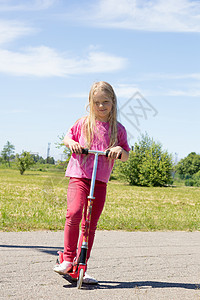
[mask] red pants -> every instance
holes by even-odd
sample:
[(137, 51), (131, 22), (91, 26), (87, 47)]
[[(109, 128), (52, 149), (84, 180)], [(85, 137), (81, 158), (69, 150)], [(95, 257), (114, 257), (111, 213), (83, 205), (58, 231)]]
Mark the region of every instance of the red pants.
[[(72, 262), (77, 255), (77, 247), (79, 235), (79, 226), (82, 218), (81, 228), (82, 227), (78, 248), (78, 254), (80, 253), (83, 237), (83, 232), (85, 224), (86, 214), (86, 208), (83, 215), (83, 207), (87, 206), (88, 200), (87, 196), (89, 195), (90, 188), (90, 184), (91, 180), (88, 179), (70, 178), (67, 195), (67, 211), (65, 227), (64, 232), (64, 260)], [(87, 256), (87, 260), (89, 259), (91, 250), (93, 244), (95, 233), (97, 227), (97, 223), (102, 212), (104, 206), (106, 195), (106, 190), (107, 184), (100, 181), (95, 182), (94, 196), (95, 198), (93, 203), (91, 219), (90, 226), (88, 247)]]

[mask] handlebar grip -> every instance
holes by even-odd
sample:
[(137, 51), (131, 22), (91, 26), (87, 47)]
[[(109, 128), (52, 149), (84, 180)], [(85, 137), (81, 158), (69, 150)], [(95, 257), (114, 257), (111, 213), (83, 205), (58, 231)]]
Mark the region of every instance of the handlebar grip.
[(107, 158), (110, 151), (111, 150), (109, 150), (107, 150), (106, 152), (106, 156)]
[(86, 154), (87, 156), (88, 152), (88, 149), (87, 148), (83, 148), (82, 150), (82, 154)]
[[(111, 150), (107, 150), (106, 153), (106, 157), (108, 157), (108, 155), (110, 151)], [(121, 159), (122, 155), (122, 153), (121, 153), (118, 158), (119, 159)]]

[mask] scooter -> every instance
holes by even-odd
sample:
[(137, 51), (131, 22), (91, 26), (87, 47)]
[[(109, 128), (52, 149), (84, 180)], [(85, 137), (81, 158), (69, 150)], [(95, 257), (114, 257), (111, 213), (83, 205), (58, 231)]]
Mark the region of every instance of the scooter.
[[(93, 168), (92, 179), (91, 178), (90, 192), (88, 197), (88, 201), (86, 218), (84, 234), (82, 243), (80, 256), (77, 258), (75, 258), (73, 264), (71, 268), (67, 273), (72, 279), (77, 280), (77, 288), (80, 289), (82, 285), (84, 275), (85, 275), (86, 270), (87, 266), (86, 261), (87, 256), (88, 244), (90, 225), (92, 210), (93, 202), (95, 198), (94, 195), (94, 191), (96, 176), (98, 161), (98, 156), (101, 155), (105, 155), (107, 158), (110, 150), (104, 151), (106, 152), (95, 150), (82, 149), (82, 154), (93, 154), (95, 155)], [(63, 262), (63, 252), (59, 251), (58, 250), (59, 257), (57, 261), (58, 264)], [(122, 158), (120, 154), (119, 159)]]

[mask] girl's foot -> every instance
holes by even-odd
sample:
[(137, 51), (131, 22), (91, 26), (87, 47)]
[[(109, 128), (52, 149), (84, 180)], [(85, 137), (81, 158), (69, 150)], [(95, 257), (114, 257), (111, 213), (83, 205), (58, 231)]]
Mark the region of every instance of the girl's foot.
[(98, 281), (90, 276), (86, 273), (85, 274), (83, 278), (83, 283), (88, 284), (98, 284)]
[(66, 274), (71, 270), (72, 266), (72, 262), (64, 261), (60, 264), (56, 265), (53, 269), (54, 271), (62, 275), (65, 275)]

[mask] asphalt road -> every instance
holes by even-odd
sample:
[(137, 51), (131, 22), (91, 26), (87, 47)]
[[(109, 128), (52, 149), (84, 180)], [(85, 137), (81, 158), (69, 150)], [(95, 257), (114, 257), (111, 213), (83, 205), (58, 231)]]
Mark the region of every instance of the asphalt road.
[(59, 232), (39, 231), (40, 232), (0, 232), (0, 260), (1, 264), (0, 287), (0, 299), (44, 299), (48, 300), (77, 299), (90, 299), (94, 300), (107, 299), (150, 299), (157, 300), (167, 299), (169, 300), (200, 299), (200, 232), (129, 232), (107, 231), (97, 231), (95, 242), (90, 260), (88, 266), (88, 273), (99, 280), (99, 284), (95, 286), (89, 286), (83, 285), (82, 290), (77, 290), (76, 285), (64, 277), (52, 271), (57, 256), (56, 252), (63, 249), (63, 232)]

